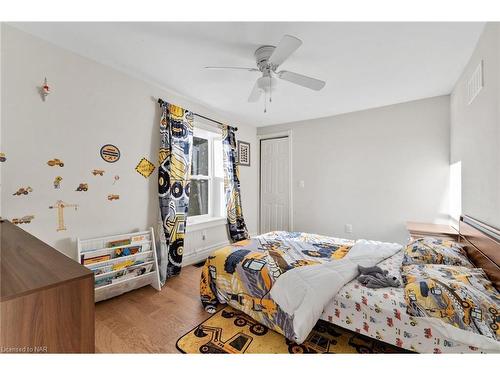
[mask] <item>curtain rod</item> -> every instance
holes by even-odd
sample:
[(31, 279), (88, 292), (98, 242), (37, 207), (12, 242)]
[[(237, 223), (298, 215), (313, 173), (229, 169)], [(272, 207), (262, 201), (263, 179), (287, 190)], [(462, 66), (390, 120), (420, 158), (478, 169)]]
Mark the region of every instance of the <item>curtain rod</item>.
[[(226, 126), (226, 125), (218, 121), (202, 115), (193, 112), (194, 115), (196, 116), (204, 119), (215, 123), (219, 125), (219, 127), (221, 127)], [(166, 103), (166, 102), (160, 98), (158, 99), (158, 103), (160, 106)], [(234, 127), (232, 128), (236, 131), (238, 131), (238, 127)]]

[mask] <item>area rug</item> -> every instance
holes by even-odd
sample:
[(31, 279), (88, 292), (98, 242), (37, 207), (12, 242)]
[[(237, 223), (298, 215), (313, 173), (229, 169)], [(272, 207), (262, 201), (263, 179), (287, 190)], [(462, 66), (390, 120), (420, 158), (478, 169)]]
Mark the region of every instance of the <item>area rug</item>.
[(226, 306), (177, 340), (176, 346), (179, 351), (190, 354), (201, 353), (205, 354), (228, 353), (236, 354), (251, 353), (255, 354), (286, 353), (297, 354), (308, 353), (410, 353), (402, 349), (370, 338), (360, 334), (350, 331), (320, 320), (304, 343), (300, 345), (290, 341), (280, 334), (271, 330), (244, 314), (230, 307)]

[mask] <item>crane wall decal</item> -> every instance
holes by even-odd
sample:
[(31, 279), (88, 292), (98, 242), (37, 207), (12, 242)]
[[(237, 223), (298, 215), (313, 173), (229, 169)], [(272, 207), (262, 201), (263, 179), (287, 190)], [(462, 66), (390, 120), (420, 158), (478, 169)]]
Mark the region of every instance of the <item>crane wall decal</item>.
[(70, 204), (66, 203), (61, 200), (57, 200), (56, 203), (51, 206), (49, 206), (49, 209), (57, 209), (58, 222), (58, 226), (57, 231), (62, 231), (68, 229), (65, 227), (64, 220), (64, 209), (67, 208), (74, 208), (76, 212), (77, 208), (78, 210), (78, 205), (74, 204)]

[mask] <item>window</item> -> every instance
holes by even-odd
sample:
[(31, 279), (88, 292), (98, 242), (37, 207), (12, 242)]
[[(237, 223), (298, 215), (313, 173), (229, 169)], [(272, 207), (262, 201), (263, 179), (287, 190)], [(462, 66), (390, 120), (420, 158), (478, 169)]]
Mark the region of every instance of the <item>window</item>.
[(223, 159), (221, 135), (195, 126), (193, 137), (192, 157), (190, 187), (190, 197), (188, 215), (188, 224), (194, 224), (211, 220), (225, 217), (224, 190)]

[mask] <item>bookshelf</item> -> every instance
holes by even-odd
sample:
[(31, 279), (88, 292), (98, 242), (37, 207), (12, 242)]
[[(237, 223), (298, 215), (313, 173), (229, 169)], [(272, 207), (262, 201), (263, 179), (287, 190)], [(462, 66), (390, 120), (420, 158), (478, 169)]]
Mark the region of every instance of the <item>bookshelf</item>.
[(95, 302), (102, 301), (141, 287), (149, 285), (159, 291), (161, 287), (158, 266), (156, 247), (153, 228), (148, 229), (150, 230), (88, 239), (77, 239), (78, 255), (79, 262), (94, 273)]

